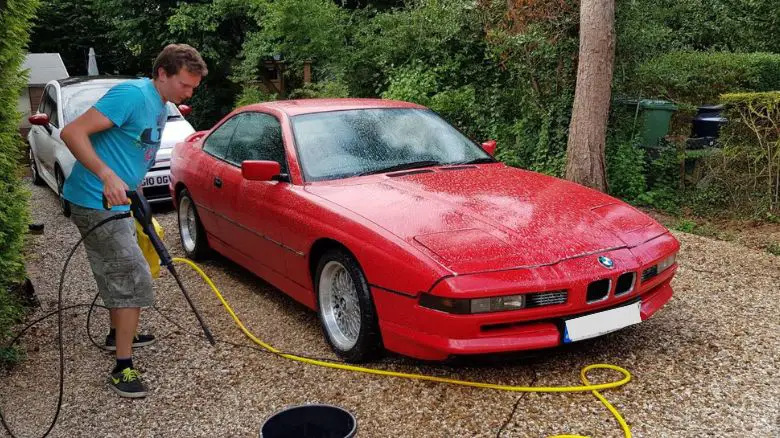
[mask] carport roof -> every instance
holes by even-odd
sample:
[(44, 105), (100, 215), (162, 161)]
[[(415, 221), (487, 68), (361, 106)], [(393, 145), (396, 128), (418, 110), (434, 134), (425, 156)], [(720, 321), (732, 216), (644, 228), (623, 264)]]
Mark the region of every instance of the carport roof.
[(59, 53), (28, 53), (26, 57), (21, 69), (29, 69), (29, 73), (28, 86), (42, 86), (52, 80), (57, 80), (69, 77), (69, 75)]

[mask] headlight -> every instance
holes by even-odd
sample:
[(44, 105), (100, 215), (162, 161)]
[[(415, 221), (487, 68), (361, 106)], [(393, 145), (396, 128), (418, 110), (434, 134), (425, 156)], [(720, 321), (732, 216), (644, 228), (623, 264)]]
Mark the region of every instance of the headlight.
[(676, 253), (665, 258), (658, 263), (644, 270), (642, 274), (642, 282), (647, 281), (653, 278), (662, 272), (670, 267), (675, 263), (676, 259)]
[(657, 267), (657, 271), (658, 273), (662, 272), (673, 265), (675, 262), (676, 258), (676, 254), (674, 254), (664, 259), (660, 262), (658, 263)]
[(513, 310), (521, 309), (525, 307), (525, 295), (509, 295), (511, 296), (491, 297), (487, 298), (471, 299), (471, 313), (480, 313)]
[(491, 312), (506, 311), (521, 309), (525, 307), (525, 294), (469, 299), (461, 299), (441, 297), (426, 294), (422, 294), (419, 302), (421, 306), (449, 313), (458, 314), (474, 314)]

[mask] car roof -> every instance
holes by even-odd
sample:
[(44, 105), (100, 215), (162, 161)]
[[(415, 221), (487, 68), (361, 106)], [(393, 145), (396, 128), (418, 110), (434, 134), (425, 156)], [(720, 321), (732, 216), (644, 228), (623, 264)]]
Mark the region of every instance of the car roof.
[(426, 109), (426, 107), (412, 103), (392, 100), (360, 98), (336, 98), (334, 99), (305, 99), (273, 101), (249, 105), (241, 108), (245, 110), (252, 110), (275, 109), (282, 111), (290, 116), (323, 112), (362, 109), (389, 108), (405, 108)]
[(107, 75), (103, 76), (75, 76), (57, 80), (61, 87), (80, 84), (115, 84), (132, 79), (139, 79), (135, 76), (110, 76)]

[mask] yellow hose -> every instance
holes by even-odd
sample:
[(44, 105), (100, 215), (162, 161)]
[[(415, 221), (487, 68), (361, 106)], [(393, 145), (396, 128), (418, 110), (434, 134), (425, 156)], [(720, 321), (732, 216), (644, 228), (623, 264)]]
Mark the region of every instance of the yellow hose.
[[(597, 391), (623, 386), (631, 380), (631, 374), (624, 368), (609, 364), (591, 364), (581, 369), (580, 376), (583, 386), (536, 386), (532, 387), (495, 384), (438, 377), (412, 373), (407, 373), (375, 369), (357, 366), (311, 359), (282, 352), (259, 339), (245, 327), (209, 277), (192, 261), (182, 258), (173, 258), (173, 261), (187, 264), (195, 270), (211, 288), (243, 333), (252, 341), (267, 350), (288, 359), (313, 365), (362, 373), (444, 383), (465, 386), (516, 392), (558, 393), (567, 392), (581, 392), (590, 391), (615, 417), (622, 429), (626, 438), (632, 438), (630, 428), (618, 411), (608, 400)], [(595, 369), (609, 369), (619, 372), (624, 376), (621, 380), (602, 384), (591, 384), (586, 376), (589, 371)], [(588, 438), (580, 435), (556, 435), (548, 438)]]

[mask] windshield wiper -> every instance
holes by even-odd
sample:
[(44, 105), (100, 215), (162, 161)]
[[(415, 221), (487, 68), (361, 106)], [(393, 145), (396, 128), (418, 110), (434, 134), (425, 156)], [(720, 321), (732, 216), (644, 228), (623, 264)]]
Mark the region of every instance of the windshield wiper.
[(487, 163), (493, 163), (497, 161), (493, 158), (489, 157), (484, 157), (480, 158), (454, 163), (450, 163), (453, 165), (476, 164)]
[(374, 174), (381, 173), (385, 173), (395, 171), (413, 169), (434, 166), (441, 165), (442, 163), (438, 161), (428, 160), (421, 161), (417, 161), (408, 163), (404, 163), (391, 166), (384, 168), (367, 171), (359, 174), (359, 176), (369, 175)]

